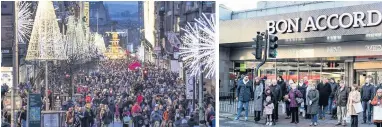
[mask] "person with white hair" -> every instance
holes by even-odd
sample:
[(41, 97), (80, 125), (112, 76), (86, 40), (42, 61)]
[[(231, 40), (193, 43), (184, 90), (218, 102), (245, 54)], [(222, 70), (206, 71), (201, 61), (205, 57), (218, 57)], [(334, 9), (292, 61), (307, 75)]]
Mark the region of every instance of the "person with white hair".
[(299, 103), (300, 105), (303, 101), (302, 98), (303, 96), (301, 92), (297, 89), (297, 84), (296, 84), (292, 82), (290, 82), (291, 88), (292, 88), (289, 92), (287, 101), (289, 101), (289, 105), (291, 112), (292, 119), (291, 123), (295, 123), (295, 124), (299, 123), (298, 112)]

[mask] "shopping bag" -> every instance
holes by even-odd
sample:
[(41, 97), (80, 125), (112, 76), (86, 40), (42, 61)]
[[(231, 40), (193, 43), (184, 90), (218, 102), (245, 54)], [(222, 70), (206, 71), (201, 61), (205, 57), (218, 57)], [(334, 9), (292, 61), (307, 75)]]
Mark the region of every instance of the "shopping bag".
[(357, 114), (363, 112), (363, 108), (361, 102), (357, 102), (359, 103), (354, 103), (353, 106), (355, 110), (355, 111)]
[(281, 105), (282, 109), (282, 113), (285, 114), (286, 114), (286, 107), (284, 106), (286, 106), (284, 102), (282, 102)]
[(379, 112), (382, 112), (382, 107), (380, 106), (373, 106), (373, 120), (382, 120), (382, 113)]

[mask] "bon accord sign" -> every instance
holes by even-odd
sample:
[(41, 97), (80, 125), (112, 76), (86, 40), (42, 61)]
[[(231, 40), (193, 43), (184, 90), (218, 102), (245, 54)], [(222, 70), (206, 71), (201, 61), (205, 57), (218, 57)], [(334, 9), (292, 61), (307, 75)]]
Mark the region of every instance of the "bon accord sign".
[(347, 36), (371, 34), (378, 33), (382, 33), (382, 2), (378, 2), (371, 4), (365, 4), (350, 6), (332, 8), (328, 8), (316, 10), (303, 11), (304, 9), (300, 11), (289, 13), (283, 13), (258, 17), (229, 20), (224, 20), (219, 23), (219, 43), (221, 44), (249, 42), (253, 42), (252, 38), (256, 35), (256, 32), (268, 30), (270, 33), (275, 34), (279, 37), (280, 42), (283, 40), (290, 40), (304, 38), (308, 41), (308, 38), (325, 38), (331, 36)]
[(287, 33), (302, 32), (319, 31), (323, 31), (329, 29), (335, 30), (341, 28), (346, 29), (350, 28), (369, 27), (379, 26), (382, 22), (382, 16), (381, 11), (377, 10), (369, 10), (365, 12), (357, 11), (349, 13), (336, 14), (326, 15), (320, 15), (316, 17), (312, 16), (307, 17), (306, 22), (302, 22), (302, 18), (300, 17), (285, 19), (280, 20), (276, 21), (272, 20), (270, 21), (266, 21), (268, 31), (273, 34), (278, 33), (283, 33), (281, 34)]

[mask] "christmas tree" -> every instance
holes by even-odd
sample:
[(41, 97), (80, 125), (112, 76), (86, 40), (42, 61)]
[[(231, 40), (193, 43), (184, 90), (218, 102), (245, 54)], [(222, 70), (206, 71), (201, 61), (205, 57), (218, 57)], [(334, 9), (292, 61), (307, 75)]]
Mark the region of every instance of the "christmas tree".
[(53, 3), (50, 1), (40, 1), (37, 10), (35, 19), (31, 36), (29, 44), (27, 53), (26, 60), (50, 60), (65, 59), (66, 57), (65, 53), (64, 52), (64, 45), (56, 17), (55, 11), (53, 7)]

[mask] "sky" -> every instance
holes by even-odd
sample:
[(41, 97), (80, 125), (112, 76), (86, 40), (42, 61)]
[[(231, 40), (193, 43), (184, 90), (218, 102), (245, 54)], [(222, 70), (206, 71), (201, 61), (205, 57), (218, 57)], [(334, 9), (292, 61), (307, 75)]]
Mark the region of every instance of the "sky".
[(257, 2), (259, 2), (254, 0), (246, 1), (241, 1), (239, 2), (235, 0), (230, 0), (228, 1), (219, 1), (220, 4), (223, 4), (227, 7), (231, 9), (233, 10), (231, 11), (238, 11), (251, 9), (255, 9), (257, 6)]

